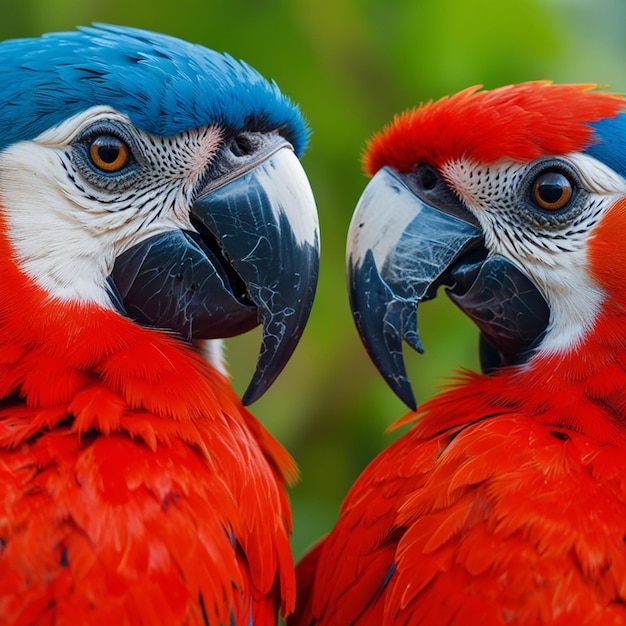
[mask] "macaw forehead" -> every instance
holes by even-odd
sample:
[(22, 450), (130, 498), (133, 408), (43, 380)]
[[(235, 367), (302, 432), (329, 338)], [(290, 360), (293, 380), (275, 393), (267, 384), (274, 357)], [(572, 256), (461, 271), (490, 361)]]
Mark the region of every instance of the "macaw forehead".
[[(487, 164), (506, 158), (521, 162), (527, 162), (544, 156), (559, 155), (586, 150), (601, 160), (609, 162), (617, 144), (610, 151), (604, 143), (612, 131), (619, 126), (622, 140), (626, 139), (626, 117), (622, 114), (626, 106), (626, 97), (593, 90), (596, 85), (555, 85), (545, 81), (506, 86), (489, 91), (481, 91), (479, 87), (472, 87), (453, 96), (430, 102), (396, 117), (390, 125), (371, 139), (364, 160), (365, 169), (371, 175), (386, 164), (406, 173), (412, 171), (418, 163), (425, 162), (436, 167), (455, 159), (464, 158)], [(622, 172), (626, 164), (622, 157)]]
[(99, 25), (71, 32), (47, 34), (39, 38), (9, 40), (0, 44), (0, 149), (19, 141), (32, 139), (45, 130), (94, 105), (108, 105), (129, 116), (133, 124), (145, 132), (171, 137), (187, 129), (214, 124), (220, 125), (226, 132), (279, 129), (291, 142), (299, 155), (304, 148), (309, 134), (297, 106), (281, 93), (275, 83), (266, 80), (250, 66), (227, 55), (168, 36), (131, 28)]

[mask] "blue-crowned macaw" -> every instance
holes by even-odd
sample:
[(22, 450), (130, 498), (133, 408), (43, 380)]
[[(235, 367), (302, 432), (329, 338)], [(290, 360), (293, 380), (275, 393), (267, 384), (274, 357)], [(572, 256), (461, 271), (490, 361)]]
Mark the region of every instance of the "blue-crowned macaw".
[(348, 236), (348, 273), (353, 316), (368, 352), (390, 386), (413, 409), (415, 402), (402, 357), (402, 341), (421, 351), (417, 328), (417, 307), (445, 284), (449, 296), (480, 327), (482, 374), (464, 373), (440, 394), (400, 421), (413, 426), (366, 468), (345, 499), (337, 525), (298, 566), (299, 608), (291, 624), (302, 625), (603, 625), (626, 624), (626, 244), (626, 98), (594, 90), (591, 85), (558, 85), (534, 82), (486, 91), (473, 88), (402, 114), (371, 140), (364, 163), (372, 178), (359, 201)]
[(0, 624), (137, 624), (270, 625), (295, 605), (295, 581), (289, 543), (291, 520), (285, 485), (295, 471), (289, 456), (242, 405), (229, 384), (219, 346), (220, 339), (263, 325), (262, 351), (243, 403), (251, 403), (269, 387), (292, 353), (307, 320), (316, 285), (319, 258), (317, 217), (312, 192), (298, 159), (309, 134), (297, 107), (249, 66), (230, 57), (174, 38), (134, 29), (104, 25), (0, 44), (0, 503)]

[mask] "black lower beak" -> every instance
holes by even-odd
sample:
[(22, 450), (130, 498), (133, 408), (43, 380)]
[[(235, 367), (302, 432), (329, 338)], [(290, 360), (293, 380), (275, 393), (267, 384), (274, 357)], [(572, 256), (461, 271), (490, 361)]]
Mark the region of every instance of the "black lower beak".
[(499, 255), (494, 255), (477, 263), (469, 258), (461, 258), (450, 271), (451, 286), (446, 293), (456, 305), (468, 315), (481, 331), (480, 361), (483, 372), (488, 373), (505, 366), (524, 363), (544, 335), (550, 319), (550, 311), (548, 303), (533, 281), (513, 262)]
[(403, 340), (419, 352), (423, 351), (418, 332), (417, 308), (420, 302), (433, 298), (440, 284), (450, 285), (449, 295), (479, 326), (483, 340), (493, 349), (483, 349), (485, 369), (490, 369), (500, 361), (510, 363), (544, 331), (549, 319), (549, 310), (543, 297), (532, 282), (511, 262), (501, 257), (489, 257), (483, 245), (483, 234), (476, 221), (442, 182), (429, 179), (429, 188), (421, 191), (415, 182), (405, 183), (404, 176), (384, 167), (370, 181), (357, 205), (348, 236), (348, 285), (354, 321), (370, 357), (386, 381), (399, 398), (412, 409), (416, 409), (416, 401), (406, 371), (402, 349)]
[(169, 231), (138, 244), (116, 259), (112, 278), (127, 315), (140, 324), (173, 330), (188, 340), (221, 338), (240, 334), (263, 324), (262, 346), (253, 378), (242, 400), (248, 405), (265, 392), (285, 366), (302, 334), (311, 309), (317, 282), (319, 263), (319, 233), (314, 199), (306, 176), (294, 152), (284, 143), (254, 167), (201, 195), (191, 209), (191, 221), (196, 231)]

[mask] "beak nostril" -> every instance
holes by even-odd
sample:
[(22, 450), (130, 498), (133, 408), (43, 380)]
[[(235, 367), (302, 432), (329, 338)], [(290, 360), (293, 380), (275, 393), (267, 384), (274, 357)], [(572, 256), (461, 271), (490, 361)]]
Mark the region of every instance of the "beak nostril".
[(416, 170), (416, 177), (422, 188), (427, 191), (433, 190), (437, 185), (440, 179), (438, 172), (428, 164), (420, 164)]
[(248, 156), (254, 153), (255, 148), (254, 143), (248, 135), (244, 134), (240, 134), (232, 139), (230, 150), (233, 154), (238, 157)]

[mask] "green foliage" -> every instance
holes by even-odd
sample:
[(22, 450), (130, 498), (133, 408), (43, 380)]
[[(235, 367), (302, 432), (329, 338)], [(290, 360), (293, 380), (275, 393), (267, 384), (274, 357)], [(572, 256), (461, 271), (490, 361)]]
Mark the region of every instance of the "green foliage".
[[(112, 0), (106, 3), (95, 0), (0, 0), (0, 38), (31, 36), (54, 30), (65, 30), (96, 21), (117, 23), (166, 32), (242, 58), (279, 84), (283, 91), (299, 102), (315, 133), (303, 160), (319, 205), (322, 234), (322, 264), (319, 288), (310, 323), (294, 357), (279, 380), (251, 409), (296, 458), (301, 470), (301, 481), (292, 491), (294, 518), (294, 551), (297, 556), (333, 524), (342, 498), (363, 467), (399, 433), (384, 431), (406, 412), (375, 372), (363, 349), (352, 324), (345, 288), (345, 240), (351, 214), (366, 181), (359, 164), (368, 137), (404, 109), (475, 84), (491, 87), (524, 80), (551, 79), (557, 82), (599, 82), (618, 90), (626, 88), (622, 64), (626, 52), (621, 31), (626, 11), (622, 0), (514, 0), (500, 3), (489, 0), (211, 0)], [(427, 354), (422, 357), (406, 355), (419, 402), (432, 395), (459, 367), (476, 368), (476, 332), (443, 296), (420, 309), (421, 333)], [(259, 346), (259, 333), (228, 341), (234, 384), (240, 392), (248, 385)]]

